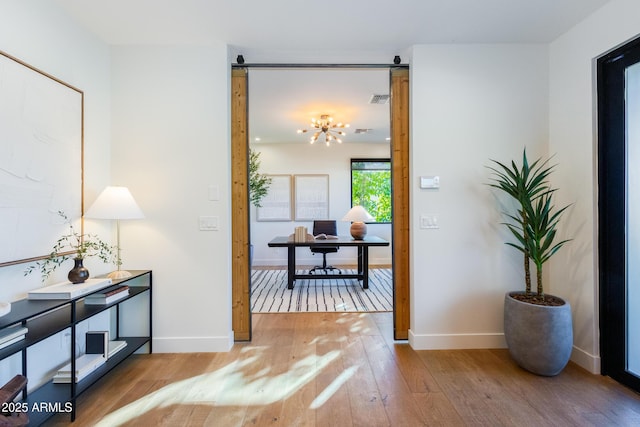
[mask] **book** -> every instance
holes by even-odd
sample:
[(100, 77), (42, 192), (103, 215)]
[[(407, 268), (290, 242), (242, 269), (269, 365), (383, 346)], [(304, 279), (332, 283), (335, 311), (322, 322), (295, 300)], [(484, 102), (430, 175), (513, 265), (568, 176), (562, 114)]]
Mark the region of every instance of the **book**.
[(109, 291), (102, 293), (97, 293), (89, 295), (85, 298), (85, 304), (90, 305), (101, 305), (110, 303), (116, 301), (125, 297), (129, 295), (129, 287), (125, 285)]
[(73, 284), (70, 282), (63, 282), (59, 284), (48, 286), (34, 290), (28, 292), (28, 299), (37, 300), (60, 300), (77, 298), (90, 293), (112, 285), (112, 279), (108, 278), (101, 278), (99, 279), (87, 279), (84, 283), (78, 284)]
[(297, 226), (299, 227), (295, 227), (294, 234), (294, 241), (297, 242), (305, 242), (307, 239), (308, 233), (307, 228), (302, 226)]
[(25, 339), (25, 335), (22, 335), (18, 336), (8, 340), (1, 343), (0, 344), (0, 349), (2, 349), (22, 340)]
[[(75, 382), (79, 382), (87, 376), (105, 363), (106, 359), (102, 354), (84, 354), (76, 359)], [(57, 373), (53, 378), (53, 383), (70, 383), (72, 378), (71, 363), (70, 363), (59, 369)]]
[(321, 233), (313, 237), (318, 240), (334, 239), (338, 239), (338, 236), (332, 235), (328, 235), (324, 233)]
[(85, 354), (99, 354), (106, 358), (108, 355), (109, 331), (88, 331), (85, 335)]
[(119, 341), (115, 340), (113, 341), (109, 341), (108, 346), (108, 358), (110, 358), (115, 354), (127, 346), (127, 342), (125, 341)]
[(0, 344), (6, 343), (8, 341), (13, 340), (16, 338), (24, 338), (25, 334), (28, 332), (28, 328), (21, 326), (15, 326), (6, 328), (0, 330)]

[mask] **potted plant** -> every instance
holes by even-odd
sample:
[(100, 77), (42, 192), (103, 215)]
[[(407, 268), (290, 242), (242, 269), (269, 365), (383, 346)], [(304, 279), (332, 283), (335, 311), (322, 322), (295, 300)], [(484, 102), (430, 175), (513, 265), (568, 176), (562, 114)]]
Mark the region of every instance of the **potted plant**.
[(96, 235), (90, 234), (81, 234), (77, 232), (67, 215), (61, 211), (57, 212), (69, 226), (69, 233), (62, 236), (56, 241), (50, 254), (42, 261), (28, 267), (25, 271), (25, 275), (31, 274), (34, 271), (39, 269), (42, 277), (42, 282), (64, 262), (70, 258), (74, 258), (74, 267), (69, 271), (68, 276), (69, 281), (76, 284), (85, 282), (89, 277), (89, 271), (84, 267), (83, 262), (85, 258), (96, 256), (105, 263), (114, 262), (114, 257), (117, 247), (108, 245)]
[(260, 160), (260, 153), (250, 148), (249, 159), (249, 190), (251, 203), (256, 207), (261, 207), (261, 201), (266, 195), (270, 186), (272, 179), (266, 175), (259, 172), (261, 163)]
[[(272, 181), (271, 177), (264, 174), (260, 173), (260, 153), (250, 148), (249, 155), (249, 194), (250, 202), (257, 208), (261, 207), (261, 202), (267, 193)], [(250, 243), (250, 266), (252, 265), (253, 251), (253, 245)]]
[[(570, 357), (573, 343), (571, 308), (568, 302), (559, 297), (545, 293), (543, 285), (543, 266), (568, 240), (554, 242), (560, 217), (567, 208), (555, 209), (552, 198), (556, 190), (549, 186), (548, 179), (555, 166), (549, 166), (549, 160), (538, 159), (529, 165), (525, 149), (523, 153), (522, 163), (519, 167), (514, 160), (509, 166), (492, 159), (494, 166), (489, 167), (493, 174), (491, 186), (504, 192), (516, 201), (517, 207), (515, 213), (504, 213), (509, 221), (504, 223), (516, 241), (506, 243), (522, 253), (525, 279), (525, 291), (508, 292), (505, 296), (504, 315), (504, 332), (509, 351), (514, 360), (522, 367), (536, 374), (549, 376), (556, 375), (566, 366)], [(532, 291), (530, 267), (530, 260), (535, 264), (537, 291)]]

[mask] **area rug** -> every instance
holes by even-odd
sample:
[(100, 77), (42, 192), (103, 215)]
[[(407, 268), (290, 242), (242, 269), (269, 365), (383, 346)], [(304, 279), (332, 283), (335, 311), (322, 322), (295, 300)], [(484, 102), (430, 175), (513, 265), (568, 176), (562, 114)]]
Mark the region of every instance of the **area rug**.
[[(362, 289), (361, 283), (356, 279), (331, 278), (323, 279), (296, 279), (293, 290), (287, 289), (287, 270), (252, 270), (251, 305), (252, 313), (299, 312), (376, 312), (393, 311), (392, 269), (369, 269), (369, 289)], [(343, 273), (355, 273), (355, 270), (343, 269)], [(300, 269), (298, 274), (305, 274)]]

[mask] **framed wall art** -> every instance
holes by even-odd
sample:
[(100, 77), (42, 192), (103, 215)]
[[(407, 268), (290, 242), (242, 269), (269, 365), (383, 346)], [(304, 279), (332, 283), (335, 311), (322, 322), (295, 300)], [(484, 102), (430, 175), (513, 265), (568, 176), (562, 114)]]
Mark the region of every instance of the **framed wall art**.
[(292, 194), (292, 182), (291, 175), (268, 175), (271, 179), (271, 184), (266, 196), (261, 201), (262, 206), (257, 208), (256, 221), (291, 221), (292, 217), (292, 210), (291, 206)]
[(81, 231), (83, 156), (83, 92), (1, 51), (0, 53), (0, 266), (16, 264), (46, 257), (57, 239), (68, 232), (68, 225), (57, 212), (63, 211), (77, 228)]
[(295, 209), (295, 221), (305, 221), (319, 219), (328, 219), (329, 215), (329, 175), (325, 174), (319, 174), (315, 175), (294, 175)]

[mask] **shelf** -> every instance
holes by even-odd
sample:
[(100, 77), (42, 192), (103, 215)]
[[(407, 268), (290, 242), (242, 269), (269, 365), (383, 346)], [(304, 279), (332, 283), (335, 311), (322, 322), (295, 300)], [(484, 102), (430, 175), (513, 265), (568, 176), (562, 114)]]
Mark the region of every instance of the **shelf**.
[[(95, 292), (100, 292), (147, 275), (147, 286), (136, 281), (134, 286), (129, 285), (129, 295), (112, 303), (101, 305), (84, 305), (84, 296), (68, 300), (21, 300), (12, 303), (12, 312), (0, 318), (0, 329), (18, 324), (25, 325), (28, 329), (25, 339), (0, 350), (0, 360), (22, 352), (22, 361), (26, 364), (28, 347), (67, 329), (75, 330), (77, 324), (96, 315), (142, 294), (147, 293), (149, 298), (144, 300), (149, 307), (148, 336), (136, 337), (120, 337), (120, 323), (126, 323), (126, 309), (119, 308), (119, 318), (116, 322), (115, 336), (120, 340), (127, 340), (127, 346), (115, 354), (101, 366), (75, 385), (69, 384), (54, 384), (52, 380), (37, 389), (29, 391), (25, 401), (29, 403), (31, 410), (35, 405), (42, 410), (30, 411), (30, 426), (37, 426), (45, 423), (48, 418), (62, 412), (68, 412), (73, 422), (78, 396), (119, 364), (145, 345), (149, 344), (149, 353), (152, 349), (152, 327), (151, 304), (152, 274), (151, 270), (134, 270), (129, 278), (114, 280), (113, 285)], [(75, 343), (71, 343), (70, 355), (78, 356), (75, 352)], [(27, 366), (23, 365), (23, 374), (27, 373)]]
[(0, 317), (0, 329), (13, 325), (38, 316), (69, 304), (70, 300), (32, 300), (25, 299), (12, 302), (12, 308), (11, 312), (4, 316)]
[(92, 305), (85, 305), (83, 301), (79, 301), (76, 305), (76, 321), (79, 322), (95, 315), (112, 307), (117, 305), (142, 293), (150, 291), (148, 287), (133, 286), (129, 288), (129, 295), (118, 300), (108, 304)]
[[(126, 340), (128, 345), (109, 359), (101, 366), (86, 377), (76, 384), (76, 396), (80, 395), (101, 378), (134, 353), (144, 345), (150, 341), (150, 337), (122, 337), (118, 340)], [(27, 401), (30, 408), (34, 404), (39, 404), (42, 402), (49, 402), (54, 403), (54, 408), (65, 408), (65, 403), (71, 402), (71, 384), (57, 384), (51, 381), (29, 394)], [(30, 413), (30, 425), (37, 425), (43, 422), (48, 418), (60, 412), (59, 410), (54, 412)]]

